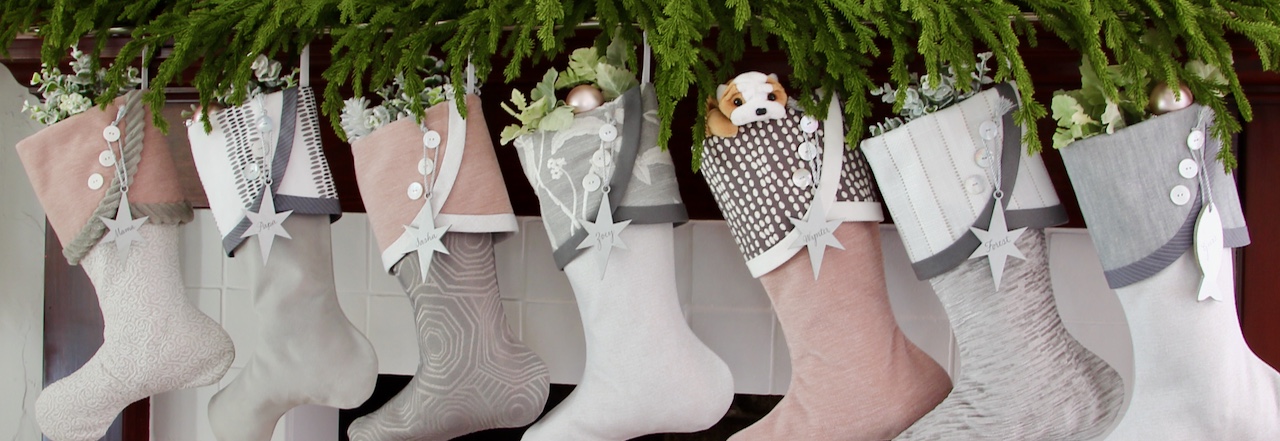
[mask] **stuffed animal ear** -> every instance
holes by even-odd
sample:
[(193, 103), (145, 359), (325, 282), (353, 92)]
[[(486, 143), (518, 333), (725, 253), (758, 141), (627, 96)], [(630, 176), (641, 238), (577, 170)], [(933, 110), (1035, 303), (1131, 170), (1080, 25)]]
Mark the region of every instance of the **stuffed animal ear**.
[(724, 95), (728, 88), (728, 86), (724, 84), (722, 84), (717, 87), (716, 98), (717, 101), (723, 99)]
[(775, 82), (775, 83), (779, 82), (778, 76), (775, 74), (772, 73), (767, 75), (767, 78), (773, 82)]

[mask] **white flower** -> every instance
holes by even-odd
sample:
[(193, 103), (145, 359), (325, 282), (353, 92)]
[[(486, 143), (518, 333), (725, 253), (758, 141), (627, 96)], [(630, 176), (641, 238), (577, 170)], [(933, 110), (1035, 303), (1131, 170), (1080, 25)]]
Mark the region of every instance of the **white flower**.
[(77, 93), (74, 93), (63, 96), (58, 105), (58, 109), (68, 115), (73, 115), (81, 113), (92, 107), (92, 101), (88, 98)]
[(370, 112), (366, 114), (366, 122), (370, 130), (375, 130), (393, 121), (392, 116), (385, 107), (380, 106), (375, 108)]
[(369, 115), (373, 112), (367, 108), (369, 101), (363, 97), (358, 97), (345, 100), (340, 123), (348, 138), (352, 140), (368, 135), (373, 129), (369, 124)]
[(265, 55), (259, 54), (251, 66), (258, 81), (272, 81), (278, 79), (282, 68), (282, 64), (276, 61), (269, 59)]

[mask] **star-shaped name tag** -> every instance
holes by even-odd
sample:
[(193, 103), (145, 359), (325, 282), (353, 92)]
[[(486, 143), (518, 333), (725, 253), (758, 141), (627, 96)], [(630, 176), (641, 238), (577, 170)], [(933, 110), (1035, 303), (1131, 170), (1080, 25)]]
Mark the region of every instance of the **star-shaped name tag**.
[(1014, 242), (1025, 232), (1026, 226), (1012, 231), (1008, 230), (1003, 207), (1000, 199), (997, 198), (989, 226), (986, 231), (971, 226), (970, 229), (980, 242), (978, 248), (971, 254), (970, 259), (984, 257), (988, 257), (996, 289), (1000, 287), (1006, 263), (1008, 257), (1015, 257), (1022, 260), (1026, 259)]
[(245, 213), (252, 223), (241, 237), (246, 238), (255, 235), (259, 237), (261, 254), (264, 265), (268, 258), (275, 236), (292, 239), (283, 226), (283, 222), (292, 214), (293, 210), (276, 213), (273, 196), (269, 186), (264, 186), (263, 196), (258, 213), (246, 209)]
[(581, 220), (582, 225), (588, 236), (575, 249), (582, 249), (590, 247), (597, 247), (600, 272), (603, 279), (608, 263), (608, 258), (614, 248), (628, 249), (626, 245), (622, 240), (620, 235), (624, 228), (630, 224), (631, 220), (614, 223), (609, 194), (605, 192), (602, 199), (596, 221)]
[(817, 280), (826, 248), (828, 246), (843, 250), (844, 248), (834, 234), (841, 222), (840, 220), (828, 220), (825, 206), (816, 191), (808, 212), (803, 219), (789, 218), (794, 226), (793, 230), (797, 236), (795, 241), (791, 244), (790, 249), (797, 249), (807, 246), (815, 281)]
[(405, 236), (408, 240), (402, 248), (402, 252), (407, 253), (416, 251), (418, 254), (420, 273), (424, 283), (428, 276), (428, 272), (435, 253), (450, 254), (443, 244), (443, 237), (451, 226), (447, 225), (436, 227), (433, 213), (432, 204), (428, 200), (410, 225), (404, 225)]
[(99, 217), (109, 230), (101, 242), (114, 242), (118, 253), (121, 260), (125, 260), (130, 252), (132, 243), (136, 242), (140, 244), (146, 243), (140, 234), (139, 228), (145, 223), (148, 217), (144, 216), (137, 219), (133, 219), (126, 192), (122, 192), (120, 202), (115, 219), (104, 217)]

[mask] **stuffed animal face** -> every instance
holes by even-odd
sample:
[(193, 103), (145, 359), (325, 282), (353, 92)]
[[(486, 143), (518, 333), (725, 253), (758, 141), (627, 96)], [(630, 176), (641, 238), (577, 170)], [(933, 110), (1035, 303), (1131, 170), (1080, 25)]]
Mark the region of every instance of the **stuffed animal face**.
[(739, 75), (728, 84), (719, 86), (717, 93), (717, 102), (719, 110), (736, 126), (767, 120), (785, 118), (786, 112), (787, 94), (778, 81), (777, 76), (773, 74), (766, 75), (759, 72), (748, 72)]

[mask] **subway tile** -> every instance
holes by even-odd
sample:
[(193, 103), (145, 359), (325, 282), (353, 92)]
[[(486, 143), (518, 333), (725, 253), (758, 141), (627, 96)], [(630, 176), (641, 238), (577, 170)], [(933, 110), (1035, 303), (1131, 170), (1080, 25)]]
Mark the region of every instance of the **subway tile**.
[(525, 258), (525, 218), (519, 218), (520, 231), (514, 233), (496, 234), (494, 238), (495, 242), (494, 249), (499, 287), (503, 299), (525, 299), (525, 273), (526, 269)]
[(1048, 241), (1050, 272), (1057, 305), (1063, 320), (1085, 323), (1114, 324), (1126, 325), (1127, 321), (1118, 298), (1113, 290), (1109, 288), (1104, 278), (1100, 261), (1089, 234), (1082, 229), (1054, 229), (1049, 232)]
[(772, 387), (773, 356), (771, 348), (774, 338), (772, 331), (774, 318), (772, 313), (765, 311), (736, 311), (693, 309), (691, 328), (695, 334), (728, 364), (733, 376), (737, 393), (754, 394), (770, 394)]
[(771, 306), (770, 301), (763, 287), (758, 280), (752, 277), (724, 222), (693, 222), (691, 237), (692, 248), (691, 259), (691, 271), (692, 285), (691, 304), (698, 308), (723, 308), (757, 310), (769, 310)]
[(567, 384), (577, 384), (581, 379), (585, 364), (585, 339), (580, 315), (575, 303), (549, 303), (529, 302), (524, 305), (522, 323), (524, 342), (538, 354), (548, 366), (552, 383)]
[(366, 335), (373, 345), (379, 361), (379, 372), (386, 374), (409, 375), (415, 374), (418, 366), (419, 358), (413, 308), (407, 297), (403, 295), (369, 295), (368, 300), (368, 318)]
[(182, 270), (185, 286), (191, 288), (217, 288), (223, 286), (223, 260), (219, 234), (210, 211), (206, 210), (196, 210), (195, 215), (192, 221), (180, 227), (180, 263)]
[(368, 278), (370, 266), (366, 261), (368, 254), (362, 251), (366, 249), (371, 239), (366, 215), (362, 213), (345, 213), (341, 219), (333, 224), (331, 229), (333, 251), (334, 277), (336, 289), (341, 292), (357, 292), (364, 291), (368, 285)]
[(372, 293), (392, 295), (404, 293), (403, 289), (396, 278), (383, 269), (383, 262), (375, 240), (368, 240), (366, 244), (367, 256), (367, 262), (368, 292)]
[[(248, 259), (241, 257), (226, 257), (224, 253), (222, 257), (224, 272), (224, 282), (226, 287), (244, 290), (252, 289), (253, 284), (249, 274), (249, 266)], [(259, 252), (258, 250), (252, 249), (246, 244), (242, 244), (238, 251), (238, 256), (242, 256), (246, 252)]]
[(253, 296), (249, 291), (241, 289), (226, 289), (222, 298), (222, 324), (232, 339), (235, 346), (236, 355), (232, 367), (242, 367), (247, 364), (255, 350), (259, 340), (258, 323), (258, 316), (253, 307)]
[(524, 224), (525, 256), (523, 260), (525, 269), (525, 295), (528, 300), (540, 302), (575, 302), (573, 291), (566, 275), (556, 267), (550, 241), (545, 231), (545, 227), (539, 219), (532, 219)]
[(513, 336), (521, 340), (523, 339), (522, 335), (523, 331), (522, 324), (522, 302), (517, 300), (502, 300), (503, 311), (507, 326)]

